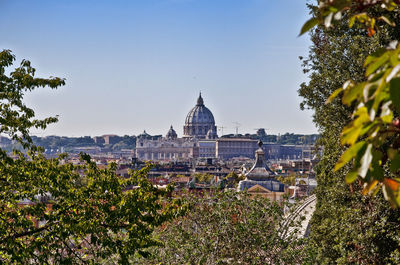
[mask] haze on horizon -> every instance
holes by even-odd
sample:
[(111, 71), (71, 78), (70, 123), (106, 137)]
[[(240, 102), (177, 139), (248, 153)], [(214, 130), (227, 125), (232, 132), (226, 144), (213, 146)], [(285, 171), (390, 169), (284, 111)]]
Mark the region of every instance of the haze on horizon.
[(0, 49), (11, 49), (17, 58), (16, 65), (23, 59), (30, 59), (40, 77), (58, 76), (66, 78), (66, 85), (57, 90), (41, 89), (26, 96), (28, 105), (34, 108), (39, 117), (59, 114), (59, 122), (50, 126), (44, 131), (34, 131), (35, 135), (95, 136), (104, 134), (137, 135), (145, 130), (151, 134), (165, 134), (172, 124), (180, 137), (186, 115), (195, 104), (200, 91), (208, 108), (213, 112), (217, 126), (224, 126), (224, 134), (235, 132), (235, 122), (240, 123), (239, 133), (254, 133), (256, 128), (265, 127), (269, 134), (290, 132), (308, 134), (318, 132), (312, 122), (311, 112), (300, 111), (297, 90), (306, 77), (302, 72), (299, 56), (306, 56), (311, 44), (307, 36), (297, 37), (301, 26), (309, 16), (305, 1), (284, 0), (280, 1), (262, 0), (193, 0), (91, 1), (64, 0), (56, 1), (0, 0), (1, 15), (0, 20)]

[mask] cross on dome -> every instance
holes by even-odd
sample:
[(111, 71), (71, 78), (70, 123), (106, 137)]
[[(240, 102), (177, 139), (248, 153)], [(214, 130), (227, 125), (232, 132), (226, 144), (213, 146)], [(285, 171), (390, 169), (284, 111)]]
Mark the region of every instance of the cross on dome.
[(201, 93), (200, 91), (199, 98), (197, 100), (197, 104), (198, 106), (203, 105), (204, 105), (204, 103), (203, 99), (201, 95)]

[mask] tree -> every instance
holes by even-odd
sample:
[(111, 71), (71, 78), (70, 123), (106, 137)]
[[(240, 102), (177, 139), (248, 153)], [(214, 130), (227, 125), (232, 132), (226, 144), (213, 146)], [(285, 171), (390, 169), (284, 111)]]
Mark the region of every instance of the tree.
[(236, 188), (238, 184), (240, 181), (245, 179), (245, 176), (242, 174), (238, 174), (233, 171), (224, 176), (226, 177), (223, 179), (227, 181), (227, 186), (230, 188)]
[[(313, 118), (321, 133), (319, 144), (324, 147), (324, 153), (315, 169), (318, 183), (316, 190), (318, 202), (311, 223), (310, 239), (307, 248), (310, 254), (310, 263), (327, 264), (333, 263), (346, 264), (376, 264), (399, 263), (399, 248), (400, 215), (398, 211), (388, 208), (387, 203), (380, 194), (374, 197), (363, 196), (361, 192), (363, 188), (362, 183), (354, 182), (350, 186), (345, 183), (345, 176), (351, 169), (351, 165), (346, 165), (339, 170), (334, 171), (335, 164), (346, 149), (340, 143), (341, 132), (351, 118), (354, 105), (350, 106), (343, 104), (337, 97), (329, 104), (325, 104), (331, 94), (347, 80), (351, 79), (357, 82), (363, 82), (367, 80), (363, 64), (368, 55), (387, 45), (398, 33), (391, 26), (382, 26), (382, 29), (370, 37), (362, 27), (356, 25), (349, 30), (347, 23), (350, 16), (345, 16), (337, 22), (334, 28), (330, 27), (319, 26), (310, 32), (310, 36), (313, 43), (309, 55), (303, 62), (304, 71), (309, 77), (309, 82), (302, 84), (298, 93), (303, 97), (302, 108), (311, 108), (314, 112)], [(315, 6), (310, 6), (313, 14), (319, 11)], [(396, 23), (400, 21), (398, 17), (394, 16)]]
[[(280, 182), (284, 184), (289, 186), (296, 185), (296, 174), (291, 174), (288, 176), (278, 176), (276, 179)], [(300, 175), (299, 177), (301, 177)]]
[(147, 260), (135, 260), (139, 264), (264, 264), (297, 264), (301, 262), (302, 253), (301, 241), (291, 237), (284, 239), (280, 237), (279, 230), (283, 220), (283, 206), (260, 197), (251, 198), (247, 193), (228, 192), (217, 192), (213, 194), (206, 194), (202, 197), (190, 196), (185, 197), (191, 206), (190, 210), (187, 215), (176, 219), (157, 230), (156, 237), (165, 242), (163, 246), (153, 248), (151, 258)]
[[(343, 153), (335, 166), (334, 170), (338, 170), (352, 161), (352, 169), (346, 173), (346, 182), (350, 184), (357, 180), (363, 183), (363, 194), (377, 194), (381, 187), (385, 197), (393, 207), (400, 206), (400, 179), (398, 175), (400, 168), (400, 121), (396, 115), (400, 110), (400, 45), (398, 41), (400, 33), (395, 30), (391, 36), (393, 41), (366, 58), (363, 66), (366, 66), (364, 80), (354, 80), (350, 78), (340, 87), (335, 90), (327, 100), (328, 103), (342, 93), (342, 103), (351, 109), (352, 117), (343, 129), (341, 135), (341, 144), (349, 148)], [(354, 2), (350, 0), (338, 1), (321, 0), (315, 16), (305, 23), (301, 31), (302, 34), (320, 22), (329, 28), (343, 17), (348, 18), (348, 27), (352, 29), (356, 21), (360, 22), (367, 30), (368, 36), (372, 37), (379, 31), (387, 29), (383, 23), (393, 26), (397, 25), (395, 21), (399, 16), (400, 0), (387, 0), (373, 1), (363, 0)], [(385, 172), (382, 167), (387, 166), (390, 170)]]
[(35, 70), (28, 61), (24, 60), (19, 67), (7, 75), (7, 68), (12, 66), (15, 57), (8, 49), (0, 52), (0, 134), (6, 134), (25, 148), (25, 152), (15, 151), (11, 157), (5, 150), (0, 149), (0, 262), (8, 264), (21, 264), (25, 263), (46, 264), (52, 263), (73, 264), (96, 263), (110, 255), (117, 254), (119, 263), (127, 263), (129, 257), (135, 254), (146, 255), (143, 249), (159, 243), (150, 236), (154, 228), (184, 211), (179, 201), (168, 198), (171, 187), (164, 190), (157, 190), (146, 178), (149, 166), (139, 171), (132, 172), (130, 179), (119, 178), (115, 173), (116, 165), (112, 164), (106, 169), (100, 170), (88, 155), (81, 154), (82, 165), (78, 166), (62, 162), (66, 155), (53, 159), (45, 159), (41, 149), (33, 145), (29, 132), (32, 127), (45, 129), (48, 124), (58, 121), (56, 117), (50, 117), (42, 120), (34, 119), (34, 111), (25, 105), (23, 99), (25, 93), (41, 87), (57, 88), (65, 83), (64, 79), (56, 78), (45, 79), (35, 77)]

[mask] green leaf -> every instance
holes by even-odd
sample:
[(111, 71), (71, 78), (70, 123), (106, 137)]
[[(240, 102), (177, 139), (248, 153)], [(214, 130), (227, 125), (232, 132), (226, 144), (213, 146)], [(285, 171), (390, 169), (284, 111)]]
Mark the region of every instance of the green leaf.
[(379, 81), (378, 83), (381, 83), (381, 80), (378, 79), (381, 79), (385, 74), (385, 72), (383, 71), (380, 72), (372, 74), (369, 76), (368, 81), (369, 83), (373, 83)]
[(364, 23), (369, 20), (369, 18), (367, 14), (368, 13), (363, 12), (365, 13), (360, 13), (355, 15), (355, 18), (362, 23)]
[(338, 95), (343, 89), (342, 87), (337, 89), (329, 96), (330, 97), (326, 100), (326, 104), (328, 104), (332, 102)]
[(303, 35), (304, 33), (309, 31), (311, 29), (316, 25), (318, 24), (318, 19), (314, 17), (314, 18), (309, 19), (303, 26), (301, 29), (299, 36)]
[(377, 18), (385, 22), (391, 26), (394, 27), (396, 24), (388, 19), (387, 17), (382, 15), (383, 16), (381, 16)]
[(399, 61), (400, 57), (399, 59), (399, 53), (400, 51), (398, 50), (400, 47), (399, 45), (398, 48), (396, 50), (392, 51), (391, 50), (391, 55), (389, 59), (390, 63), (391, 66), (393, 67), (397, 66), (400, 62)]
[(379, 185), (373, 190), (373, 192), (369, 194), (372, 196), (376, 196), (382, 186), (383, 185)]
[(396, 197), (391, 189), (391, 188), (386, 185), (383, 185), (382, 189), (385, 199), (390, 202), (391, 206), (394, 208), (398, 206), (398, 201), (397, 203)]
[(360, 135), (363, 131), (364, 128), (368, 127), (368, 124), (364, 124), (370, 122), (369, 116), (367, 112), (367, 108), (364, 106), (360, 106), (357, 110), (353, 116), (358, 117), (350, 123), (343, 129), (341, 139), (341, 143), (344, 145), (348, 144), (349, 145), (353, 145), (357, 140)]
[(354, 15), (350, 17), (349, 22), (349, 28), (352, 28), (355, 22), (356, 18), (356, 16)]
[(366, 72), (366, 76), (368, 76), (370, 75), (387, 62), (389, 58), (389, 56), (388, 52), (385, 52), (382, 56), (376, 59), (375, 61), (371, 62), (367, 68)]
[(400, 70), (400, 64), (397, 64), (397, 65), (393, 67), (393, 68), (389, 74), (386, 78), (386, 82), (390, 82), (390, 80), (396, 76)]
[(397, 150), (392, 148), (388, 148), (390, 149), (387, 149), (387, 154), (390, 159), (394, 159), (395, 155), (397, 154)]
[(348, 89), (346, 89), (343, 95), (342, 100), (343, 104), (350, 105), (356, 98), (362, 94), (365, 83), (363, 82), (364, 83), (360, 83)]
[(382, 154), (380, 151), (375, 150), (372, 152), (373, 158), (371, 165), (371, 169), (369, 173), (373, 177), (371, 178), (381, 182), (382, 180), (383, 182), (385, 172), (381, 166)]
[(360, 133), (360, 136), (362, 136), (367, 133), (374, 127), (377, 125), (377, 122), (375, 121), (368, 124), (369, 125), (363, 126), (363, 127)]
[(386, 103), (382, 105), (381, 110), (381, 118), (384, 123), (392, 123), (393, 119), (393, 113), (390, 108), (391, 101), (387, 101)]
[(390, 170), (392, 173), (396, 173), (400, 168), (400, 156), (397, 152), (394, 156), (394, 157), (391, 162), (390, 169)]
[(400, 112), (400, 78), (393, 78), (390, 82), (390, 89), (389, 87), (390, 93), (390, 98), (397, 111)]
[(382, 48), (378, 49), (378, 50), (367, 57), (364, 63), (364, 67), (368, 66), (370, 63), (376, 60), (383, 55), (386, 51), (386, 50), (387, 49)]
[(353, 145), (346, 150), (342, 155), (336, 164), (334, 168), (334, 171), (336, 171), (343, 167), (344, 165), (357, 155), (360, 150), (362, 151), (363, 147), (365, 147), (366, 143), (367, 142), (362, 141)]
[(373, 191), (373, 190), (378, 183), (378, 181), (376, 180), (374, 180), (370, 182), (365, 185), (362, 191), (362, 194), (365, 195), (368, 193), (372, 193), (370, 192)]
[(350, 171), (345, 177), (345, 181), (347, 184), (351, 184), (352, 183), (357, 179), (358, 175), (357, 171)]
[(345, 127), (345, 128), (342, 133), (341, 140), (342, 145), (353, 145), (357, 140), (362, 130), (362, 127), (360, 126), (348, 126), (350, 127)]
[(365, 178), (366, 175), (369, 169), (369, 167), (373, 158), (372, 151), (372, 144), (368, 144), (364, 154), (361, 159), (360, 162), (361, 163), (359, 168), (358, 173), (360, 177)]

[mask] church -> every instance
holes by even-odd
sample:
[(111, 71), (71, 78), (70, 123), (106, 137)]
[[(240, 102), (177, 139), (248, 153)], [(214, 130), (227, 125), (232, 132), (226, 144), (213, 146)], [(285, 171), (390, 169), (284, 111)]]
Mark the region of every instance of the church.
[(218, 137), (214, 117), (212, 113), (205, 105), (201, 93), (200, 94), (195, 105), (187, 114), (183, 128), (183, 137), (178, 139), (177, 134), (172, 125), (164, 137), (151, 138), (144, 134), (138, 136), (136, 147), (136, 157), (141, 160), (151, 160), (155, 161), (166, 160), (184, 160), (192, 158), (212, 156), (215, 151), (215, 141)]
[[(137, 159), (142, 160), (165, 161), (187, 161), (194, 158), (200, 158), (228, 160), (239, 157), (254, 158), (254, 152), (258, 149), (257, 140), (248, 138), (236, 137), (219, 138), (217, 132), (214, 116), (210, 109), (206, 107), (203, 97), (200, 92), (195, 105), (192, 109), (191, 108), (186, 116), (183, 128), (183, 137), (179, 138), (172, 124), (164, 136), (151, 136), (145, 132), (137, 136), (135, 155)], [(271, 145), (265, 146), (264, 144), (263, 149), (268, 149)]]
[(202, 97), (200, 93), (196, 106), (190, 110), (186, 117), (184, 126), (183, 130), (184, 134), (184, 138), (209, 139), (214, 139), (218, 138), (214, 117), (212, 113), (205, 105)]
[(276, 174), (267, 166), (265, 158), (265, 154), (262, 148), (263, 143), (260, 140), (258, 143), (259, 148), (256, 150), (255, 155), (256, 160), (253, 166), (245, 175), (245, 179), (239, 182), (237, 189), (238, 191), (242, 191), (247, 190), (248, 193), (253, 196), (259, 196), (267, 198), (273, 201), (282, 201), (286, 193), (285, 185), (277, 180), (276, 179)]

